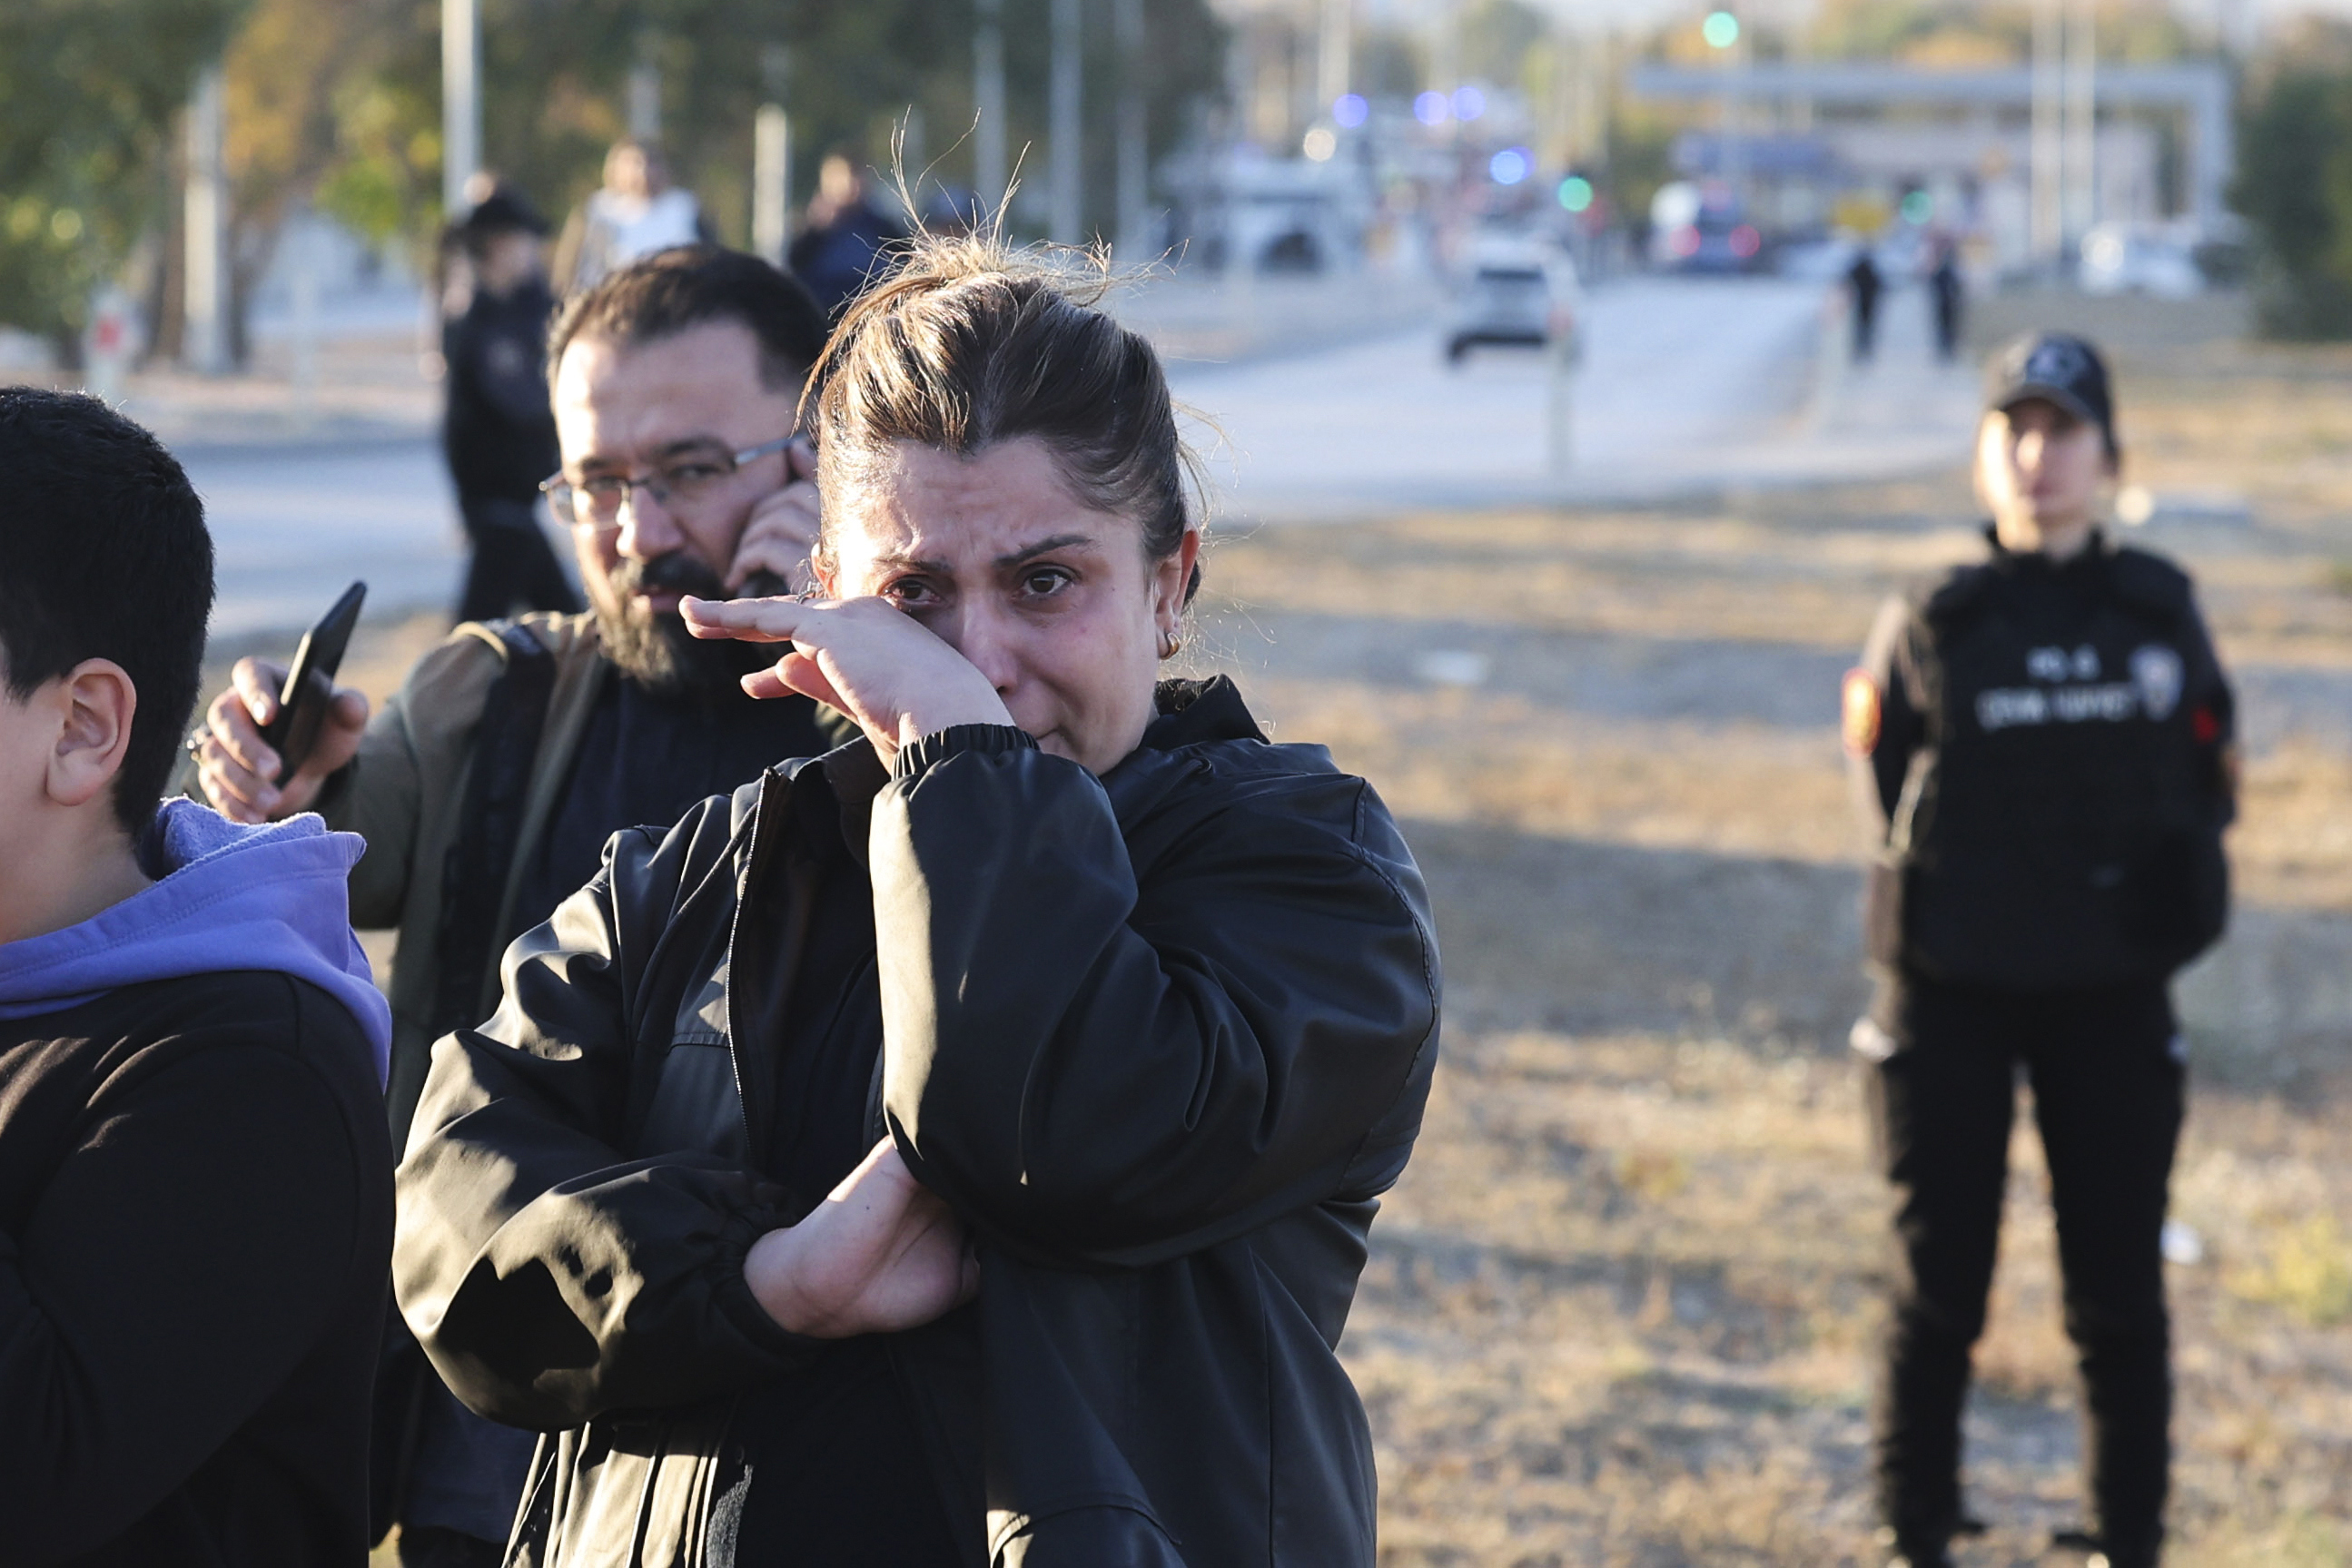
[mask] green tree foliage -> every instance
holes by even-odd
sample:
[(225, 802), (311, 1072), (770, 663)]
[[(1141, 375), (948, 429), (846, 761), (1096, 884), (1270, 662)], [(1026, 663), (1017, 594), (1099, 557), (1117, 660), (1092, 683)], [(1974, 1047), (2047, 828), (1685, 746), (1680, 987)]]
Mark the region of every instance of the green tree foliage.
[(2263, 325), (2271, 335), (2292, 338), (2352, 337), (2352, 32), (2340, 24), (2312, 24), (2283, 46), (2251, 83), (2241, 108), (2238, 169), (2231, 203), (2252, 224), (2260, 242), (2256, 291)]
[(95, 288), (121, 267), (166, 196), (171, 138), (199, 66), (218, 57), (245, 0), (8, 0), (0, 5), (0, 321), (50, 337), (68, 364), (78, 358), (79, 340)]
[[(697, 192), (721, 235), (740, 245), (748, 238), (752, 120), (780, 49), (794, 145), (793, 190), (804, 199), (825, 151), (845, 145), (872, 164), (887, 162), (892, 126), (918, 107), (936, 180), (971, 182), (971, 0), (811, 0), (785, 8), (767, 0), (484, 0), (484, 164), (520, 185), (556, 220), (597, 184), (605, 149), (625, 131), (625, 82), (634, 65), (650, 59), (662, 80), (664, 144), (677, 179)], [(340, 152), (324, 176), (320, 199), (331, 210), (373, 234), (429, 236), (438, 221), (439, 84), (438, 0), (383, 0), (393, 8), (376, 64), (345, 90), (336, 115)], [(1155, 157), (1182, 137), (1190, 105), (1217, 82), (1223, 39), (1203, 0), (1145, 0), (1147, 120)], [(1004, 20), (1013, 152), (1045, 140), (1050, 0), (1005, 0)], [(1108, 0), (1086, 0), (1089, 216), (1108, 228), (1111, 217), (1113, 85), (1118, 69)]]

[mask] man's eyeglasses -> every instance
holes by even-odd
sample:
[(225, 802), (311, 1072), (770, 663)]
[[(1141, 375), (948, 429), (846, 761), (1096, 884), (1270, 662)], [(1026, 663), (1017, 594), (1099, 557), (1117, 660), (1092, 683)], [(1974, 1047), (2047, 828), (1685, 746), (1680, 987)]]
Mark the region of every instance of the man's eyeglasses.
[(575, 529), (602, 532), (618, 529), (620, 513), (633, 491), (641, 490), (670, 510), (688, 509), (748, 463), (787, 448), (795, 437), (789, 435), (727, 455), (709, 453), (678, 456), (642, 476), (603, 474), (575, 480), (560, 472), (539, 484), (557, 520)]

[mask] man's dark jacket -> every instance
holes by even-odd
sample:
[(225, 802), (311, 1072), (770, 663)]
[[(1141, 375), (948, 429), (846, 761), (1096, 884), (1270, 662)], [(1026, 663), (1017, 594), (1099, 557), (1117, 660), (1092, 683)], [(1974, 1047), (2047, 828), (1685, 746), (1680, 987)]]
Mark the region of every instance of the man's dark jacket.
[(979, 1234), (983, 1274), (974, 1335), (949, 1320), (885, 1342), (971, 1564), (1370, 1564), (1375, 1479), (1365, 1416), (1335, 1354), (1378, 1199), (1405, 1166), (1434, 1065), (1440, 977), (1423, 884), (1383, 805), (1317, 747), (1267, 745), (1228, 684), (1169, 687), (1143, 747), (1100, 779), (1004, 727), (952, 729), (903, 750), (887, 779), (865, 742), (778, 770), (662, 832), (616, 835), (600, 877), (509, 952), (499, 1015), (439, 1042), (403, 1167), (395, 1277), (404, 1312), (454, 1391), (486, 1415), (553, 1432), (524, 1513), (524, 1563), (620, 1562), (701, 1561), (717, 1452), (736, 1394), (804, 1369), (823, 1347), (780, 1330), (748, 1292), (741, 1262), (753, 1239), (808, 1209), (747, 1161), (776, 1117), (757, 1040), (787, 997), (803, 833), (850, 830), (869, 856), (878, 944), (866, 1007), (842, 1008), (843, 1027), (883, 1030), (867, 1119)]
[(345, 1006), (310, 983), (280, 973), (245, 970), (130, 985), (69, 1009), (0, 1023), (0, 1562), (15, 1567), (202, 1568), (359, 1564), (365, 1561), (368, 1404), (383, 1314), (384, 1263), (392, 1227), (390, 1157), (371, 1048)]

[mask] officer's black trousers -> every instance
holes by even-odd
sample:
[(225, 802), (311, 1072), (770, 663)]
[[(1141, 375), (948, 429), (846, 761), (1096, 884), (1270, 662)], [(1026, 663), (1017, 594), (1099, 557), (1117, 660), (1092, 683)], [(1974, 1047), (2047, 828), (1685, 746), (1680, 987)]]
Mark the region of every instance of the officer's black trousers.
[(2020, 1065), (2029, 1079), (2048, 1162), (2063, 1280), (2065, 1325), (2084, 1378), (2084, 1453), (2089, 1505), (2118, 1563), (2154, 1560), (2167, 1489), (2170, 1390), (2160, 1242), (2168, 1176), (2183, 1112), (2184, 1078), (2168, 995), (2161, 981), (2095, 990), (2025, 994), (1942, 985), (1906, 976), (1885, 986), (1872, 1014), (1891, 1051), (1870, 1076), (1874, 1131), (1895, 1196), (1897, 1264), (1874, 1418), (1881, 1516), (1906, 1541), (1936, 1542), (1959, 1516), (1960, 1424), (1972, 1347), (1984, 1324), (2007, 1173), (2007, 1150)]

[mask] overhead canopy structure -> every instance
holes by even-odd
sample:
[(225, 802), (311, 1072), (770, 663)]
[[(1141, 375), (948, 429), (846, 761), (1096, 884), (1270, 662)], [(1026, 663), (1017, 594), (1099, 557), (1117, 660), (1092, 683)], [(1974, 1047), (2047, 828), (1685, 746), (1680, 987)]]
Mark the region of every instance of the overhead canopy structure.
[[(1628, 89), (1642, 99), (1711, 100), (1726, 97), (1872, 108), (1906, 105), (2031, 110), (2034, 74), (2026, 67), (1967, 70), (1925, 70), (1893, 65), (1760, 63), (1717, 68), (1640, 65), (1629, 72)], [(2218, 224), (2226, 214), (2226, 191), (2234, 162), (2231, 80), (2221, 63), (2202, 61), (2165, 65), (2100, 65), (2095, 82), (2100, 105), (2183, 111), (2189, 121), (2187, 170), (2190, 214), (2203, 224)]]

